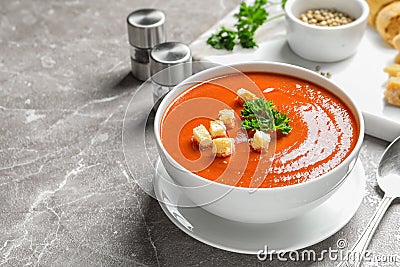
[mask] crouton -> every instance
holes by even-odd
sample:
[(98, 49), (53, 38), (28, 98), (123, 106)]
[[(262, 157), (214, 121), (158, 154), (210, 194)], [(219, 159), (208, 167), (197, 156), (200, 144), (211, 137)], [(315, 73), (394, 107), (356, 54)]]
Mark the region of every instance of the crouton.
[(230, 129), (234, 128), (235, 124), (235, 115), (233, 110), (231, 109), (224, 109), (219, 111), (219, 120), (223, 122), (226, 127), (226, 128)]
[(221, 137), (225, 137), (227, 136), (226, 132), (226, 128), (223, 122), (219, 120), (215, 120), (210, 122), (210, 126), (209, 130), (212, 138)]
[(384, 71), (389, 74), (390, 77), (395, 77), (399, 75), (400, 73), (400, 64), (390, 64), (388, 67), (384, 68)]
[(257, 129), (252, 139), (251, 140), (251, 146), (255, 151), (259, 152), (267, 150), (271, 139), (269, 134), (258, 130)]
[(255, 100), (259, 98), (256, 95), (249, 91), (243, 88), (240, 88), (237, 92), (238, 96), (237, 101), (238, 102), (242, 104), (245, 102), (252, 100)]
[(217, 138), (212, 140), (213, 142), (213, 153), (218, 157), (226, 157), (231, 156), (234, 150), (234, 139), (232, 138)]
[(211, 147), (213, 143), (212, 140), (210, 133), (207, 131), (206, 127), (202, 124), (200, 124), (200, 125), (194, 128), (193, 131), (193, 141), (194, 141), (199, 144), (199, 148), (202, 149), (206, 149)]
[(387, 83), (386, 90), (384, 93), (384, 95), (388, 103), (393, 105), (400, 106), (400, 77), (390, 77)]

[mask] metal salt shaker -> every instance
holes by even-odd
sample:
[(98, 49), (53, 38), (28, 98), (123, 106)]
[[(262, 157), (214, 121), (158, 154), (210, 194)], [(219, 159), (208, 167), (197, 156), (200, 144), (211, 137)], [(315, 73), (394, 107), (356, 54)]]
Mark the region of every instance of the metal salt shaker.
[(128, 35), (130, 46), (130, 51), (132, 74), (139, 80), (144, 81), (151, 77), (150, 62), (150, 54), (151, 50), (155, 45), (166, 41), (166, 36), (164, 24), (165, 22), (165, 16), (162, 11), (155, 9), (139, 9), (129, 14), (127, 18), (128, 31)]
[(185, 44), (178, 42), (166, 42), (154, 46), (150, 54), (152, 82), (153, 84), (153, 98), (156, 110), (158, 107), (158, 102), (164, 96), (173, 88), (182, 81), (192, 75), (192, 57), (190, 48)]

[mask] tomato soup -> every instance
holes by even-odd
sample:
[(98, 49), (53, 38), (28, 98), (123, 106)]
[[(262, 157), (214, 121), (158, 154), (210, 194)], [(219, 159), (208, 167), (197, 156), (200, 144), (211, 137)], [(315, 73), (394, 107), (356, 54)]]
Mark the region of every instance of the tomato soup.
[[(291, 185), (314, 179), (335, 168), (349, 155), (356, 145), (359, 130), (354, 116), (347, 106), (337, 97), (320, 86), (298, 78), (279, 74), (259, 72), (245, 74), (247, 81), (243, 85), (243, 75), (235, 74), (217, 78), (194, 86), (174, 99), (166, 111), (161, 123), (161, 140), (168, 153), (181, 165), (196, 174), (207, 179), (230, 185), (242, 187), (252, 187), (252, 180), (259, 169), (266, 166), (261, 174), (263, 179), (257, 186), (265, 188), (278, 187)], [(273, 151), (273, 158), (265, 157), (249, 148), (248, 138), (245, 131), (240, 128), (240, 112), (244, 108), (236, 103), (237, 96), (236, 91), (241, 88), (245, 88), (261, 97), (273, 101), (279, 111), (287, 114), (290, 119), (291, 132), (286, 135), (277, 133)], [(195, 147), (191, 139), (194, 128), (201, 124), (208, 126), (211, 120), (215, 120), (218, 115), (218, 111), (227, 108), (234, 109), (237, 120), (234, 128), (228, 130), (228, 136), (235, 139), (235, 151), (230, 157), (218, 158), (213, 158)]]

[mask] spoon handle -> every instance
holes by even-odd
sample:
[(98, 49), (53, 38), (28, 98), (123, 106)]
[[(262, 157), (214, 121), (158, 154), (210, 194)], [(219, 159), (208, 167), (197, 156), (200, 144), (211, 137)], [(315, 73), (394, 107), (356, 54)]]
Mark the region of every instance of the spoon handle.
[(369, 256), (365, 252), (375, 231), (377, 227), (394, 198), (394, 197), (387, 196), (385, 195), (379, 204), (373, 216), (366, 227), (364, 231), (350, 251), (347, 251), (345, 259), (336, 267), (354, 266), (355, 267), (360, 266), (362, 261), (365, 256)]

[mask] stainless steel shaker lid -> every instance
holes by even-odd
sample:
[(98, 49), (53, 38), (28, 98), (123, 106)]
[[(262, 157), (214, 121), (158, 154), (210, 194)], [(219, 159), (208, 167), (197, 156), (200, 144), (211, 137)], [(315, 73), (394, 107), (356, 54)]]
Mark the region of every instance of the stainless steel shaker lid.
[(129, 43), (133, 46), (146, 49), (151, 48), (155, 45), (159, 43), (165, 42), (166, 38), (164, 23), (165, 23), (165, 16), (163, 12), (159, 10), (155, 9), (139, 9), (129, 14), (127, 18), (128, 30)]
[(161, 85), (170, 86), (176, 85), (191, 75), (192, 75), (192, 60), (191, 51), (189, 47), (185, 44), (178, 42), (166, 42), (154, 46), (150, 54), (151, 60), (150, 59), (151, 71), (153, 81)]

